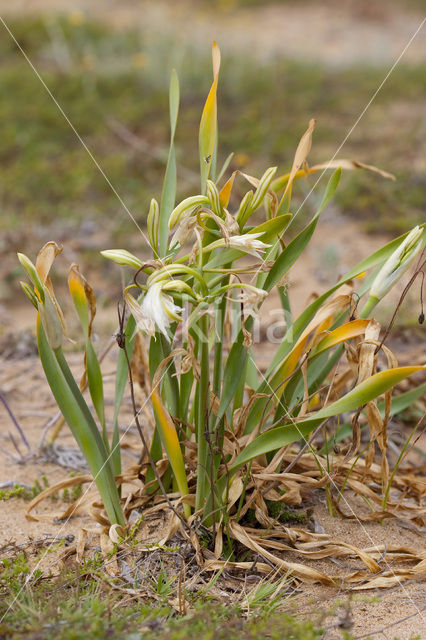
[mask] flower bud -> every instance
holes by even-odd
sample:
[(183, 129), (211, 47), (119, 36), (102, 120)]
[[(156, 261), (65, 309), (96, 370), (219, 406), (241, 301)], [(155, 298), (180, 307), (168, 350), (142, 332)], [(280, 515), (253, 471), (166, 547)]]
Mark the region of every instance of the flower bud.
[(210, 200), (207, 196), (199, 195), (191, 196), (183, 200), (180, 204), (175, 207), (170, 216), (168, 225), (170, 230), (176, 226), (180, 219), (183, 214), (190, 209), (210, 204)]
[(136, 269), (140, 269), (143, 265), (143, 262), (138, 258), (126, 250), (115, 249), (117, 250), (106, 250), (99, 252), (105, 257), (113, 261), (122, 266), (130, 266)]
[(421, 248), (423, 230), (416, 226), (387, 260), (376, 277), (370, 289), (370, 295), (378, 299), (382, 299), (408, 269), (412, 261)]
[(211, 180), (207, 180), (207, 189), (211, 207), (212, 210), (216, 215), (221, 216), (222, 214), (222, 206), (220, 202), (220, 197), (219, 192), (215, 184)]
[(28, 257), (24, 254), (18, 252), (18, 258), (22, 266), (23, 266), (27, 273), (34, 286), (37, 290), (39, 294), (41, 299), (44, 300), (44, 289), (43, 284), (38, 274), (35, 266)]
[(423, 244), (423, 229), (416, 225), (386, 261), (377, 275), (371, 287), (369, 297), (365, 306), (361, 314), (362, 317), (367, 317), (376, 305), (389, 291), (409, 268), (414, 258), (421, 248)]
[(152, 248), (154, 253), (158, 256), (158, 250), (159, 228), (159, 206), (156, 200), (153, 198), (150, 203), (150, 207), (147, 219), (147, 227), (149, 239)]
[(245, 195), (241, 201), (239, 209), (236, 215), (236, 218), (241, 228), (242, 228), (252, 212), (251, 204), (254, 196), (253, 190), (249, 190)]

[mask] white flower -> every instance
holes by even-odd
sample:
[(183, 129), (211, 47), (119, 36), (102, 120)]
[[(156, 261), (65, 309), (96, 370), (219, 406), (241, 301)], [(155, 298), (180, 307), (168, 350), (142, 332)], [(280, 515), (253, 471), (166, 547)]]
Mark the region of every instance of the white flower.
[(246, 233), (248, 234), (230, 236), (226, 239), (222, 238), (210, 244), (207, 249), (211, 250), (225, 246), (229, 248), (237, 249), (261, 259), (262, 257), (260, 252), (264, 252), (271, 245), (263, 243), (263, 242), (257, 239), (263, 233)]
[(265, 251), (271, 245), (263, 243), (263, 242), (257, 239), (263, 233), (255, 233), (253, 234), (236, 235), (230, 237), (227, 243), (229, 247), (241, 250), (254, 256), (261, 259), (261, 252)]
[(178, 226), (170, 242), (170, 249), (173, 249), (177, 246), (183, 246), (188, 239), (194, 234), (194, 228), (197, 223), (197, 218), (193, 216), (191, 212), (189, 212), (182, 217)]
[(382, 299), (407, 270), (415, 256), (421, 248), (423, 230), (416, 226), (407, 236), (405, 239), (393, 253), (384, 264), (375, 279), (370, 290), (370, 296), (379, 300)]
[(249, 316), (257, 317), (258, 313), (258, 308), (268, 294), (268, 292), (262, 289), (255, 287), (247, 288), (240, 293), (237, 298), (237, 301), (243, 304), (244, 308), (244, 313), (246, 317)]
[(163, 289), (164, 281), (151, 284), (143, 300), (141, 306), (131, 295), (126, 292), (125, 297), (126, 301), (139, 329), (151, 336), (155, 336), (156, 327), (169, 340), (167, 330), (172, 321), (180, 321), (181, 317), (178, 314), (182, 311), (181, 307), (177, 306), (170, 295), (164, 293)]

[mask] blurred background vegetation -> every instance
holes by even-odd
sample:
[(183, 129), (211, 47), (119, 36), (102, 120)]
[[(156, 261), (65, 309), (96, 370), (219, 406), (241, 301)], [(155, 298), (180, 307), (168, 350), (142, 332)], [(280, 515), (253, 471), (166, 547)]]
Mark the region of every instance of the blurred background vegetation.
[[(151, 196), (159, 197), (169, 138), (167, 92), (171, 67), (177, 68), (181, 84), (181, 109), (177, 137), (180, 196), (199, 191), (197, 141), (200, 112), (211, 81), (210, 40), (194, 29), (194, 38), (178, 31), (185, 21), (178, 13), (162, 14), (155, 3), (145, 3), (152, 13), (138, 13), (140, 20), (122, 19), (112, 11), (67, 10), (60, 12), (18, 13), (5, 18), (10, 29), (138, 222), (143, 224)], [(196, 15), (195, 25), (212, 22), (229, 28), (225, 36), (217, 27), (217, 38), (223, 50), (219, 97), (220, 159), (235, 151), (232, 166), (257, 176), (265, 167), (277, 164), (282, 173), (289, 169), (297, 142), (311, 117), (318, 119), (309, 163), (325, 161), (333, 155), (384, 78), (394, 59), (365, 59), (362, 40), (356, 41), (353, 59), (321, 51), (317, 57), (274, 54), (272, 45), (260, 56), (259, 34), (250, 31), (256, 24), (256, 11), (269, 12), (286, 7), (294, 12), (297, 3), (288, 0), (275, 3), (252, 0), (219, 0), (169, 10), (187, 12), (189, 22)], [(115, 244), (132, 236), (135, 229), (122, 206), (59, 111), (4, 26), (0, 25), (0, 153), (1, 251), (10, 255), (19, 247), (34, 251), (50, 237), (65, 242), (78, 237), (81, 250), (99, 245), (99, 233)], [(361, 171), (345, 174), (336, 201), (343, 214), (356, 218), (365, 231), (396, 235), (423, 220), (426, 180), (424, 153), (426, 88), (426, 63), (412, 57), (399, 63), (337, 155), (374, 164), (397, 175), (395, 183)], [(358, 12), (353, 20), (368, 20), (379, 33), (397, 4), (377, 2), (350, 3)], [(300, 27), (301, 51), (310, 38), (302, 22), (316, 3), (304, 2)], [(314, 182), (301, 181), (296, 197), (303, 198)], [(407, 11), (413, 11), (413, 24), (422, 3), (410, 0)], [(229, 29), (245, 45), (230, 46)], [(328, 15), (340, 10), (337, 2), (329, 0)], [(14, 277), (16, 267), (11, 265), (6, 277)], [(268, 44), (268, 33), (263, 33), (263, 42)], [(241, 33), (231, 26), (241, 24)], [(285, 20), (281, 28), (285, 39)]]

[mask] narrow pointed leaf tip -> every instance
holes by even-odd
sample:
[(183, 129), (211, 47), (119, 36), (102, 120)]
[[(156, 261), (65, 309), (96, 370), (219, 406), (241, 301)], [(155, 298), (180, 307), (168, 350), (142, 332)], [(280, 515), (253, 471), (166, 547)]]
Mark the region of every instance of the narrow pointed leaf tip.
[(90, 336), (92, 323), (96, 312), (96, 298), (93, 290), (85, 278), (80, 272), (77, 264), (73, 263), (70, 268), (68, 278), (68, 286), (81, 324), (86, 337)]
[(212, 55), (213, 73), (214, 79), (204, 106), (200, 124), (199, 135), (199, 148), (200, 162), (201, 182), (202, 192), (205, 193), (206, 186), (206, 182), (209, 176), (212, 163), (212, 157), (215, 149), (217, 130), (217, 91), (221, 57), (219, 48), (214, 41), (212, 51)]
[(213, 73), (214, 79), (217, 79), (219, 74), (221, 61), (221, 55), (219, 46), (218, 46), (216, 41), (213, 41), (212, 48), (212, 59)]
[(169, 94), (170, 119), (171, 131), (171, 139), (173, 140), (175, 133), (177, 122), (179, 109), (180, 95), (180, 91), (178, 75), (175, 69), (173, 69), (171, 74)]
[(18, 253), (17, 255), (20, 262), (23, 267), (27, 273), (31, 281), (39, 294), (42, 301), (44, 300), (43, 284), (38, 274), (35, 266), (32, 262), (26, 255), (22, 253)]
[(311, 118), (308, 128), (302, 136), (296, 150), (290, 175), (283, 195), (283, 199), (291, 187), (295, 177), (300, 168), (304, 165), (311, 149), (312, 143), (312, 135), (316, 125), (316, 120)]
[[(177, 176), (176, 157), (174, 140), (176, 129), (179, 107), (180, 93), (177, 73), (173, 71), (171, 76), (169, 92), (170, 124), (170, 143), (168, 157), (162, 190), (158, 222), (158, 253), (162, 256), (166, 255), (167, 249), (168, 232), (169, 230), (168, 225), (170, 214), (175, 205), (177, 182)], [(156, 252), (153, 245), (154, 256)]]
[(38, 274), (43, 284), (46, 284), (48, 279), (49, 273), (56, 257), (61, 253), (63, 248), (59, 245), (53, 241), (48, 241), (42, 248), (38, 253), (35, 266)]

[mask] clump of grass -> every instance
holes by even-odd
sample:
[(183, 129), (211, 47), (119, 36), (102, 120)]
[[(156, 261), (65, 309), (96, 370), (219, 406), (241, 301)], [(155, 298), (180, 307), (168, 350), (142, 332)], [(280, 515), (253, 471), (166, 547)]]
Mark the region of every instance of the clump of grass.
[(42, 475), (40, 481), (37, 477), (31, 486), (15, 483), (13, 487), (0, 490), (0, 501), (6, 501), (13, 498), (18, 497), (28, 501), (33, 499), (50, 486), (46, 476)]

